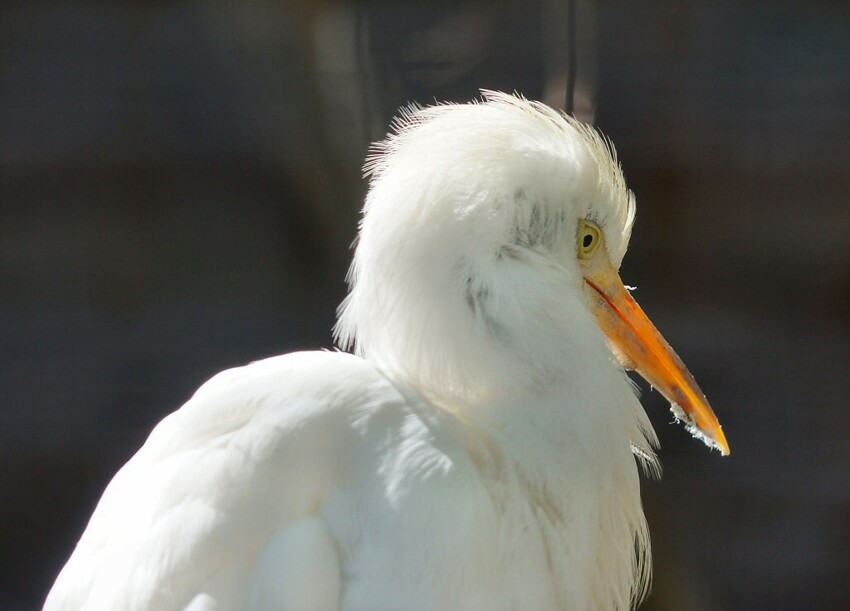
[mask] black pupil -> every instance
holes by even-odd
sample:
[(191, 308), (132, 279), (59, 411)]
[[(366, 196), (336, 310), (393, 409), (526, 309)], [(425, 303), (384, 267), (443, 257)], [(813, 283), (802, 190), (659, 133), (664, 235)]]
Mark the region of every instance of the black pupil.
[(593, 235), (589, 233), (588, 233), (584, 235), (583, 240), (583, 246), (584, 248), (588, 248), (592, 245), (593, 241)]

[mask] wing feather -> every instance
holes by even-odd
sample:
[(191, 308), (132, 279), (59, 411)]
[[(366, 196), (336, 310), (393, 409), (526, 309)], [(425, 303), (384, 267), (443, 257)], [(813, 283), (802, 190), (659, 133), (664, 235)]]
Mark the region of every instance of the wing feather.
[[(313, 548), (305, 575), (324, 576), (331, 582), (340, 575), (329, 534), (308, 517), (316, 515), (329, 489), (339, 480), (353, 446), (352, 420), (370, 400), (369, 388), (387, 388), (387, 383), (366, 361), (344, 353), (308, 352), (272, 358), (219, 374), (203, 385), (185, 405), (164, 419), (133, 458), (118, 473), (106, 489), (78, 545), (50, 591), (45, 611), (92, 609), (244, 609), (252, 595), (267, 602), (269, 596), (283, 596), (280, 588), (267, 586), (257, 580), (272, 577), (284, 585), (299, 582), (298, 574), (288, 578), (286, 572), (294, 570), (293, 555)], [(297, 601), (298, 591), (287, 594)]]

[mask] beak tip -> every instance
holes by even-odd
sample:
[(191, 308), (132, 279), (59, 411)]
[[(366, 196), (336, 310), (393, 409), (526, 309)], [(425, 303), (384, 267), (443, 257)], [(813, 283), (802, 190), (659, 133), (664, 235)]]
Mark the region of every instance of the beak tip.
[(670, 405), (675, 421), (681, 423), (692, 436), (700, 440), (710, 448), (718, 450), (722, 456), (729, 456), (731, 452), (729, 445), (722, 428), (707, 403), (703, 403), (711, 418), (705, 419), (703, 414), (691, 407), (686, 410), (682, 408), (680, 404), (674, 401)]
[(731, 452), (730, 447), (724, 433), (723, 434), (722, 428), (718, 428), (718, 433), (716, 441), (719, 450), (722, 456), (729, 456)]

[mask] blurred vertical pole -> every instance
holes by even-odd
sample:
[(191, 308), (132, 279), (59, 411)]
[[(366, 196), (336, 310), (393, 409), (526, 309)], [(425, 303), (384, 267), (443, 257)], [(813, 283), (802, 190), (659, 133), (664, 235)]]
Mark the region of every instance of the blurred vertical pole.
[[(376, 125), (379, 118), (374, 115), (374, 77), (372, 65), (367, 55), (368, 24), (362, 17), (356, 6), (344, 4), (335, 5), (329, 4), (316, 13), (313, 28), (313, 42), (315, 62), (315, 75), (322, 102), (323, 122), (332, 137), (330, 143), (335, 155), (344, 160), (347, 165), (356, 168), (362, 160), (370, 141), (376, 138), (376, 130), (385, 131), (386, 124)], [(359, 172), (355, 172), (355, 179), (359, 181)]]
[(545, 72), (546, 78), (543, 101), (553, 107), (562, 109), (584, 122), (592, 124), (595, 118), (597, 79), (597, 13), (595, 0), (543, 0), (542, 4)]
[(577, 23), (576, 4), (575, 0), (567, 0), (567, 45), (568, 55), (567, 82), (565, 94), (565, 111), (569, 114), (574, 114), (575, 87), (577, 76), (577, 43), (576, 39), (577, 35)]

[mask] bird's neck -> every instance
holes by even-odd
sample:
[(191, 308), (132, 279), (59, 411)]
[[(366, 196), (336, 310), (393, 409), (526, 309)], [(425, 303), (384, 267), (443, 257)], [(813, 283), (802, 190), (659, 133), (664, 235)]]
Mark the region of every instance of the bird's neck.
[[(463, 410), (481, 424), (481, 430), (496, 432), (506, 439), (505, 447), (515, 447), (518, 461), (540, 470), (559, 462), (584, 465), (590, 470), (606, 470), (613, 455), (625, 457), (631, 467), (630, 444), (646, 445), (641, 430), (645, 425), (645, 415), (625, 375), (608, 354), (592, 359), (585, 353), (581, 358), (572, 358), (569, 369), (559, 371), (556, 376), (536, 387), (514, 388), (512, 392), (495, 394)], [(544, 458), (536, 459), (538, 449)]]
[[(384, 370), (400, 389), (416, 388), (411, 405), (421, 405), (424, 417), (434, 419), (434, 430), (449, 431), (470, 458), (502, 517), (505, 532), (529, 533), (543, 548), (522, 547), (524, 553), (543, 554), (552, 570), (552, 581), (563, 601), (576, 601), (575, 608), (629, 608), (631, 597), (648, 583), (648, 535), (641, 507), (638, 471), (630, 447), (639, 447), (650, 457), (649, 425), (626, 376), (609, 351), (597, 327), (577, 325), (561, 333), (531, 337), (544, 359), (518, 348), (516, 342), (503, 346), (455, 342), (465, 350), (459, 353), (445, 352), (442, 369), (426, 369), (427, 377), (412, 367)], [(480, 360), (470, 364), (459, 358), (465, 354), (476, 354)], [(468, 376), (469, 384), (457, 385), (457, 370)], [(438, 375), (448, 369), (454, 376), (443, 379)]]
[(641, 507), (638, 471), (631, 449), (632, 445), (650, 448), (642, 430), (644, 415), (623, 374), (611, 364), (601, 372), (589, 364), (575, 367), (573, 375), (535, 392), (519, 393), (476, 406), (475, 411), (464, 410), (457, 418), (464, 445), (509, 520), (539, 532), (551, 564), (554, 580), (564, 600), (578, 602), (576, 608), (628, 608), (631, 598), (640, 596), (649, 578), (648, 532)]

